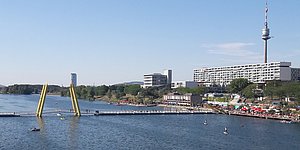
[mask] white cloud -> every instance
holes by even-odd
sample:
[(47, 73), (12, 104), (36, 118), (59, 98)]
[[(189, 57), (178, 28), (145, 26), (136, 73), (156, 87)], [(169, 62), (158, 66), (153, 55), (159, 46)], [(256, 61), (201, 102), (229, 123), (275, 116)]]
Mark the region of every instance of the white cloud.
[(256, 52), (250, 49), (256, 44), (252, 43), (232, 42), (231, 43), (211, 44), (202, 44), (201, 47), (206, 49), (209, 54), (218, 55), (220, 55), (217, 57), (222, 57), (222, 61), (232, 62), (239, 63), (254, 63), (262, 61), (263, 56), (262, 55), (262, 54)]
[(236, 42), (232, 43), (214, 44), (209, 44), (211, 45), (206, 44), (202, 45), (202, 47), (207, 49), (209, 53), (214, 54), (224, 55), (233, 56), (243, 56), (256, 55), (256, 53), (250, 50), (249, 51), (249, 47), (255, 45), (254, 43), (245, 43)]

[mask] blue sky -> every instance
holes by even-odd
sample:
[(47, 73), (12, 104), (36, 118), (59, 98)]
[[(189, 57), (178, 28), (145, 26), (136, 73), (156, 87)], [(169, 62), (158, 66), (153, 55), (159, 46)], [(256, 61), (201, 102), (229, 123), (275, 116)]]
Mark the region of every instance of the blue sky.
[[(65, 85), (70, 84), (70, 72), (76, 72), (78, 76), (78, 84), (93, 85), (112, 84), (127, 81), (143, 81), (143, 74), (161, 72), (165, 69), (173, 69), (173, 80), (193, 80), (193, 69), (204, 67), (211, 67), (251, 63), (263, 63), (263, 42), (261, 38), (261, 30), (264, 24), (264, 10), (265, 4), (264, 0), (147, 0), (90, 0), (86, 1), (72, 0), (18, 0), (2, 0), (0, 4), (0, 57), (1, 63), (0, 84), (7, 85), (18, 83), (42, 84), (46, 82), (50, 84)], [(293, 67), (300, 67), (300, 18), (300, 0), (293, 0), (281, 1), (269, 0), (269, 25), (273, 39), (269, 40), (268, 61), (291, 61)]]

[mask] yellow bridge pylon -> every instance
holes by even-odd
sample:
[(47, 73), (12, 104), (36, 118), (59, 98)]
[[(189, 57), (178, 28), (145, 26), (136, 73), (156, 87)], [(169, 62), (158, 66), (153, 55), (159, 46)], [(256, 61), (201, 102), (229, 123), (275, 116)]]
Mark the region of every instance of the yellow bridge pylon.
[(74, 86), (72, 83), (70, 86), (70, 94), (72, 102), (72, 107), (74, 111), (74, 116), (81, 116), (80, 109), (79, 110), (78, 100), (76, 96), (75, 89), (74, 91)]
[[(41, 117), (42, 115), (44, 105), (47, 91), (48, 84), (44, 84), (42, 89), (40, 97), (38, 104), (37, 110), (36, 111), (36, 115), (37, 117)], [(77, 97), (76, 98), (75, 88), (74, 90), (74, 86), (72, 83), (70, 86), (70, 94), (72, 102), (72, 107), (74, 111), (74, 116), (81, 116), (80, 110)]]
[(47, 90), (48, 84), (47, 84), (43, 85), (43, 86), (40, 97), (38, 104), (37, 111), (36, 110), (36, 115), (37, 117), (41, 117), (42, 115), (42, 113), (43, 109), (46, 96), (46, 92)]

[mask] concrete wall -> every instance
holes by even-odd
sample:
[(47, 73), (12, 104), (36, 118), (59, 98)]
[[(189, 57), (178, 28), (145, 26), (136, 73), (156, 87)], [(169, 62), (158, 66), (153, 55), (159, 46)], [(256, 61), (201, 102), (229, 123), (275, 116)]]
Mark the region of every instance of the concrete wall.
[(291, 79), (291, 68), (289, 67), (280, 67), (280, 80), (283, 81), (290, 81)]

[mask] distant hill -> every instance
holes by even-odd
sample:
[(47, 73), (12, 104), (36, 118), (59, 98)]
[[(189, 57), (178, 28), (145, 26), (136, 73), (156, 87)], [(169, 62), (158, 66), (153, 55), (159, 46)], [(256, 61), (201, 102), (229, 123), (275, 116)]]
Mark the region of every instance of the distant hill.
[(133, 81), (131, 82), (126, 82), (123, 84), (128, 85), (143, 85), (145, 83), (138, 81)]
[(7, 87), (5, 86), (0, 84), (0, 88)]
[(142, 85), (145, 83), (138, 81), (130, 81), (132, 82), (127, 82), (116, 84), (117, 85)]

